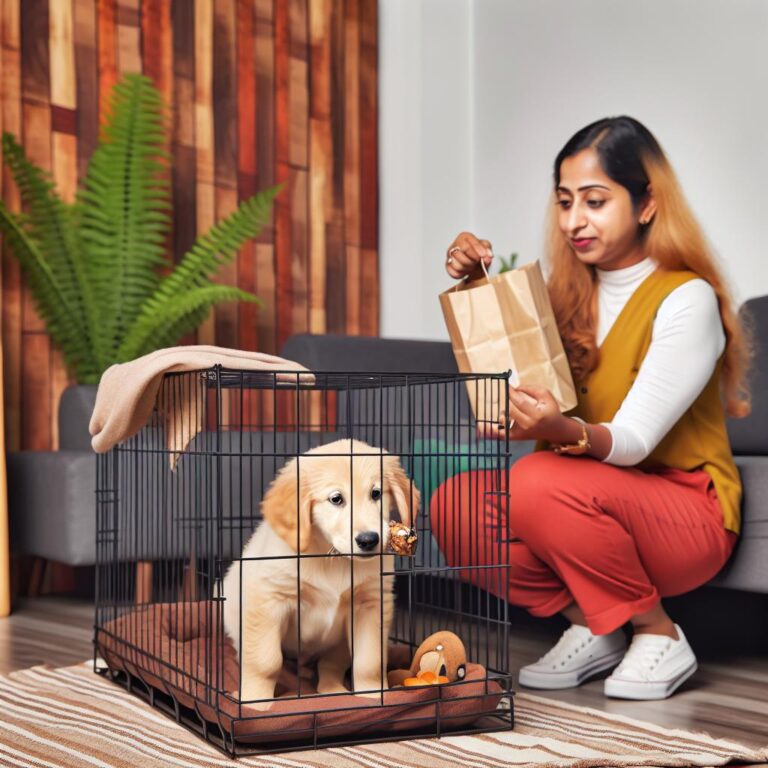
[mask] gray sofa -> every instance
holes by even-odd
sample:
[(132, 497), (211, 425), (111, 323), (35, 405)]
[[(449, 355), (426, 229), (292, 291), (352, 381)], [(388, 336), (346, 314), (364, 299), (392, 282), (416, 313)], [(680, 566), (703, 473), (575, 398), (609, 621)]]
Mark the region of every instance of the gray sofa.
[[(95, 513), (96, 464), (87, 433), (87, 422), (95, 394), (95, 388), (79, 388), (65, 392), (60, 409), (61, 450), (56, 452), (22, 452), (8, 455), (11, 546), (14, 551), (74, 565), (90, 565), (96, 561)], [(729, 422), (731, 442), (744, 483), (743, 534), (729, 563), (712, 585), (768, 594), (768, 404), (762, 396), (768, 386), (768, 343), (757, 334), (757, 358), (752, 380), (754, 407), (749, 419)], [(449, 343), (324, 335), (297, 335), (288, 339), (279, 354), (316, 370), (415, 373), (455, 373), (456, 365)], [(450, 404), (451, 420), (469, 427), (472, 418), (464, 389), (457, 388), (458, 399)], [(768, 296), (745, 304), (757, 327), (768, 329)], [(150, 549), (139, 550), (129, 538), (117, 556), (151, 560), (157, 553)], [(383, 438), (383, 446), (398, 452), (404, 436), (394, 433)], [(252, 506), (257, 504), (267, 478), (262, 478), (256, 487), (246, 489)], [(162, 516), (166, 507), (160, 502), (156, 510), (144, 509), (146, 516)], [(533, 444), (519, 443), (513, 446), (516, 455), (529, 451)], [(222, 468), (229, 478), (239, 471), (236, 462)], [(129, 471), (122, 474), (126, 489), (135, 481)], [(186, 472), (195, 472), (194, 461), (186, 462)], [(167, 530), (161, 520), (159, 530)]]
[(96, 466), (95, 455), (91, 449), (88, 423), (95, 400), (96, 387), (71, 387), (62, 394), (58, 415), (60, 442), (60, 451), (27, 451), (8, 453), (7, 460), (10, 536), (11, 551), (77, 566), (95, 564), (95, 512)]

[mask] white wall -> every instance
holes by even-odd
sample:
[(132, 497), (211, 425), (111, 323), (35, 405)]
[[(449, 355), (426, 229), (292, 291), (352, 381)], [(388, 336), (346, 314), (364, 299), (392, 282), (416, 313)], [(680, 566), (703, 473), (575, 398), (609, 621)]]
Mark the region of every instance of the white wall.
[(451, 283), (444, 270), (442, 257), (456, 227), (469, 228), (471, 207), (471, 119), (467, 108), (471, 95), (471, 0), (379, 0), (380, 72), (380, 229), (381, 327), (383, 336), (409, 338), (445, 338), (437, 293)]
[[(644, 122), (663, 145), (694, 209), (718, 254), (739, 301), (768, 292), (768, 217), (763, 212), (768, 165), (768, 0), (747, 0), (483, 0), (381, 0), (381, 72), (382, 336), (447, 339), (436, 295), (451, 282), (441, 269), (445, 245), (463, 228), (492, 240), (496, 253), (520, 252), (522, 263), (542, 256), (544, 213), (549, 200), (553, 158), (577, 129), (600, 117), (628, 114)], [(393, 11), (419, 18), (403, 35), (392, 23)], [(413, 122), (398, 120), (407, 102), (415, 113)], [(407, 271), (410, 276), (404, 293), (393, 276)]]

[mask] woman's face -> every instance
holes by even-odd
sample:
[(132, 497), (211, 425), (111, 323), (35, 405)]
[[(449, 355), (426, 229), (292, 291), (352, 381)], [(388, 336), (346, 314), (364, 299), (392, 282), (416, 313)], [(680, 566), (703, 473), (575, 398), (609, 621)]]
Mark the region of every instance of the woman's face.
[(655, 203), (650, 195), (638, 211), (634, 211), (628, 190), (608, 177), (602, 169), (596, 149), (589, 148), (567, 158), (562, 162), (560, 170), (560, 184), (555, 191), (559, 226), (575, 255), (582, 262), (607, 270), (619, 269), (640, 262), (645, 256), (638, 240), (640, 220), (650, 220), (655, 210)]

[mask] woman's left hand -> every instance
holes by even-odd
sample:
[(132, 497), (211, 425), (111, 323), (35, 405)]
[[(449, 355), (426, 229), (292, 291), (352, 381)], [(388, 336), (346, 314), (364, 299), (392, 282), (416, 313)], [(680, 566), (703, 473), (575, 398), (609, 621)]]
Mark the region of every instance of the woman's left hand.
[(561, 413), (557, 402), (549, 390), (542, 388), (525, 386), (509, 387), (509, 415), (502, 414), (499, 425), (490, 427), (491, 436), (501, 438), (507, 434), (507, 425), (511, 419), (513, 423), (508, 431), (510, 440), (545, 440), (556, 443), (562, 438), (564, 422), (568, 420)]

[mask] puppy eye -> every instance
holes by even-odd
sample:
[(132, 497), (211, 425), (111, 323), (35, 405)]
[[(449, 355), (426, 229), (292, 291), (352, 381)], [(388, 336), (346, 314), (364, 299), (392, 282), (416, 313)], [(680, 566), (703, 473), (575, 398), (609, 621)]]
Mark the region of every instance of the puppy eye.
[(374, 488), (371, 492), (371, 499), (375, 501), (379, 500), (381, 497), (382, 493), (380, 489), (376, 488)]
[(338, 491), (332, 493), (329, 497), (329, 501), (333, 504), (339, 506), (344, 503), (344, 498), (342, 494)]

